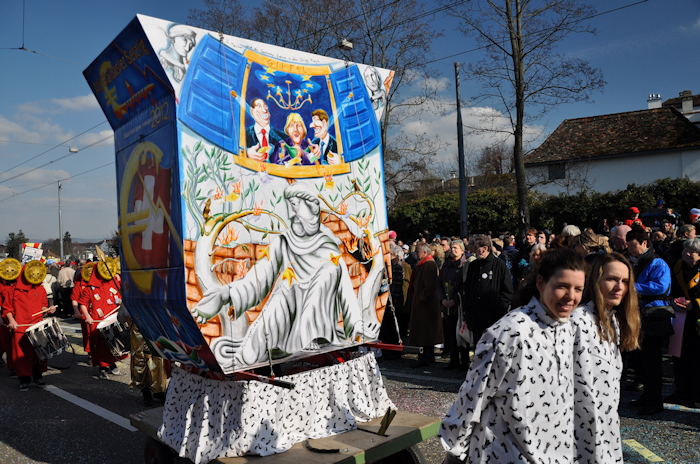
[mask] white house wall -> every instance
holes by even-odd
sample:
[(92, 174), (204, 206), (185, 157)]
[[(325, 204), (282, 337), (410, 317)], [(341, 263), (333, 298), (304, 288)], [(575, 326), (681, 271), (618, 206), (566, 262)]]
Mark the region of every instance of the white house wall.
[[(629, 184), (633, 183), (638, 185), (647, 184), (659, 179), (668, 178), (679, 178), (687, 176), (691, 180), (700, 182), (700, 149), (661, 154), (654, 154), (596, 160), (588, 162), (587, 171), (585, 178), (590, 189), (603, 193), (623, 189)], [(566, 186), (566, 182), (561, 180), (561, 184), (553, 182), (536, 186), (532, 188), (543, 193), (557, 195), (561, 193), (573, 193), (579, 190), (581, 184)], [(547, 171), (547, 166), (527, 166), (528, 181), (532, 182), (537, 177), (541, 178)], [(576, 163), (573, 168), (567, 167), (567, 177), (574, 171), (585, 171), (583, 163)]]

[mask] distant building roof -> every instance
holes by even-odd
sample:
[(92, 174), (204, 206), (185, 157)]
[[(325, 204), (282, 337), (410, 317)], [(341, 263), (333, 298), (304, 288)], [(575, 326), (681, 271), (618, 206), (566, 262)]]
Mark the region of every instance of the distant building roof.
[(600, 157), (700, 146), (700, 129), (674, 108), (666, 107), (582, 118), (564, 120), (556, 130), (536, 149), (525, 158), (525, 164), (532, 164)]
[[(673, 98), (669, 99), (663, 102), (662, 106), (663, 108), (672, 107), (680, 110), (682, 108), (682, 104), (683, 96)], [(700, 106), (700, 95), (692, 95), (693, 103), (693, 107), (697, 107)]]

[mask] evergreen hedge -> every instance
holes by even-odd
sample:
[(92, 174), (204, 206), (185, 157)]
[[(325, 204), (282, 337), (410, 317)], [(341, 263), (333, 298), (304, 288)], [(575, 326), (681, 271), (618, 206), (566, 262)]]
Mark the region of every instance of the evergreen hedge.
[[(534, 227), (559, 233), (564, 223), (574, 224), (582, 228), (588, 227), (596, 230), (605, 217), (611, 226), (618, 220), (625, 220), (629, 206), (636, 206), (642, 212), (656, 207), (658, 199), (663, 199), (666, 206), (681, 214), (681, 220), (687, 223), (690, 208), (700, 208), (700, 182), (691, 181), (687, 178), (677, 179), (666, 178), (644, 185), (628, 184), (626, 189), (605, 193), (586, 191), (571, 195), (561, 194), (557, 196), (532, 193), (530, 197), (531, 222)], [(397, 232), (399, 237), (406, 240), (412, 240), (424, 229), (443, 235), (459, 235), (459, 195), (455, 193), (440, 193), (394, 207), (389, 214), (389, 227)], [(468, 234), (509, 231), (517, 233), (517, 199), (515, 194), (502, 192), (496, 189), (482, 189), (468, 194)]]

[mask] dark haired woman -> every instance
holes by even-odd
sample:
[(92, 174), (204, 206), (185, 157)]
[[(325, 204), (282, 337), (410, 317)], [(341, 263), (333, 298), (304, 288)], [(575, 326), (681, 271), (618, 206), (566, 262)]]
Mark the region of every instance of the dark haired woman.
[(478, 342), (472, 363), (457, 398), (442, 423), (440, 431), (441, 442), (447, 453), (446, 463), (457, 462), (481, 463), (532, 462), (574, 462), (573, 438), (573, 333), (569, 317), (581, 300), (584, 288), (586, 264), (580, 256), (567, 248), (547, 251), (533, 278), (524, 285), (516, 296), (516, 301), (525, 301), (524, 305), (511, 311), (488, 329)]

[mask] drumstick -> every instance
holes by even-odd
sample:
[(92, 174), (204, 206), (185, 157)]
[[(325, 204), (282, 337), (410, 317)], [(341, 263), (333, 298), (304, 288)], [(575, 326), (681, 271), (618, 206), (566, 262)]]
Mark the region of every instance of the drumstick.
[(118, 311), (121, 305), (118, 305), (116, 308), (106, 315), (101, 319), (93, 319), (93, 322), (103, 321), (105, 320), (111, 315), (117, 311)]
[(49, 307), (46, 309), (36, 313), (31, 316), (32, 317), (42, 314), (56, 308), (55, 304), (54, 306)]

